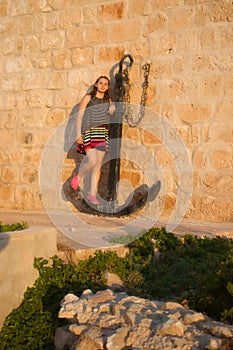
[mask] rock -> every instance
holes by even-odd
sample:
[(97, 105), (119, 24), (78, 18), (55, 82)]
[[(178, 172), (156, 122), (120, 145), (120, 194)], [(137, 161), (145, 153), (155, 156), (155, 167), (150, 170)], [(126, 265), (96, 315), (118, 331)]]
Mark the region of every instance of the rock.
[(56, 329), (55, 333), (54, 344), (56, 350), (62, 350), (72, 346), (72, 344), (74, 344), (77, 339), (76, 335), (70, 332), (68, 326), (63, 326), (65, 327), (60, 327)]
[(172, 302), (166, 302), (152, 301), (134, 296), (130, 296), (122, 292), (114, 292), (109, 289), (94, 294), (89, 290), (84, 291), (79, 299), (72, 294), (68, 294), (61, 302), (61, 309), (58, 317), (67, 318), (70, 324), (69, 327), (64, 327), (56, 329), (55, 342), (56, 350), (122, 350), (127, 348), (137, 350), (143, 349), (150, 350), (162, 350), (160, 349), (172, 350), (176, 349), (183, 350), (201, 350), (205, 349), (212, 350), (229, 350), (233, 345), (233, 326), (227, 325), (212, 320), (201, 313), (189, 310), (178, 303)]

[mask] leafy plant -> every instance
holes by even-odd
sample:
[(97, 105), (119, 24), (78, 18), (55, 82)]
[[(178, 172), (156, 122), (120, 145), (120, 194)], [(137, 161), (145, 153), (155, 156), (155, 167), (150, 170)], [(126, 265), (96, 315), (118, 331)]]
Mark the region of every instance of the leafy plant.
[(23, 230), (28, 228), (28, 224), (26, 222), (11, 224), (3, 224), (0, 220), (0, 232), (5, 232), (16, 231)]

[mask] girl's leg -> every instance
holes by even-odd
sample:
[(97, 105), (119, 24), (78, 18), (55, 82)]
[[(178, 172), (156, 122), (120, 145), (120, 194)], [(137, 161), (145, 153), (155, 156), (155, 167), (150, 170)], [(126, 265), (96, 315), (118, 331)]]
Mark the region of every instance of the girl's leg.
[(77, 189), (79, 187), (79, 183), (88, 172), (90, 172), (90, 195), (92, 196), (96, 196), (97, 191), (100, 177), (101, 167), (104, 158), (105, 152), (97, 149), (89, 149), (91, 150), (86, 150), (86, 157), (87, 157), (86, 161), (80, 169), (78, 175), (75, 175), (71, 181), (71, 185), (73, 189)]
[(102, 165), (105, 154), (105, 152), (97, 149), (93, 149), (93, 155), (95, 159), (95, 164), (92, 169), (91, 174), (90, 193), (91, 196), (96, 196), (96, 194), (98, 189), (99, 179), (100, 181), (101, 165)]
[(78, 176), (80, 180), (89, 172), (91, 172), (94, 167), (96, 163), (96, 159), (94, 149), (89, 149), (87, 150), (86, 151), (86, 159), (84, 163), (79, 169)]
[(86, 158), (84, 164), (83, 164), (80, 166), (78, 174), (75, 174), (72, 179), (71, 182), (71, 187), (75, 190), (79, 188), (80, 182), (83, 178), (89, 171), (90, 173), (93, 167), (94, 167), (96, 162), (95, 157), (93, 154), (93, 149), (89, 149), (87, 150), (86, 151)]

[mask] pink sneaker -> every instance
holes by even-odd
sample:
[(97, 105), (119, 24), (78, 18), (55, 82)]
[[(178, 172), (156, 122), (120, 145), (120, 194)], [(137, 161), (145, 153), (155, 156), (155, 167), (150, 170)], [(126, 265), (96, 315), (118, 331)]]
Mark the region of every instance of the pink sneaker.
[(79, 181), (80, 183), (78, 176), (79, 175), (75, 175), (71, 180), (70, 184), (73, 190), (77, 190), (79, 186)]
[(88, 199), (90, 203), (97, 205), (99, 204), (99, 202), (96, 197), (97, 196), (89, 195), (91, 194), (87, 195), (87, 199)]

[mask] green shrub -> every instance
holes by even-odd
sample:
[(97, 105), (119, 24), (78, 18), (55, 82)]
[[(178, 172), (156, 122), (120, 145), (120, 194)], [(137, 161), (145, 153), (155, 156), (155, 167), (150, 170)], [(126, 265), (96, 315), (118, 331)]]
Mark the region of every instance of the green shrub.
[(51, 258), (51, 263), (43, 258), (35, 258), (34, 267), (39, 271), (39, 276), (33, 287), (27, 289), (22, 302), (20, 306), (9, 314), (0, 333), (1, 350), (47, 350), (54, 349), (53, 343), (54, 331), (64, 321), (57, 319), (61, 300), (69, 291), (79, 296), (85, 289), (89, 288), (94, 292), (106, 288), (105, 271), (116, 273), (124, 283), (123, 288), (127, 293), (149, 298), (167, 300), (171, 299), (186, 304), (191, 308), (204, 313), (217, 320), (221, 320), (233, 325), (233, 258), (232, 254), (233, 244), (232, 240), (218, 237), (211, 239), (206, 237), (202, 239), (187, 234), (181, 239), (163, 229), (154, 228), (129, 243), (129, 253), (123, 258), (119, 258), (115, 252), (104, 253), (97, 251), (94, 257), (79, 262), (78, 266), (63, 263), (57, 256)]
[(0, 220), (0, 232), (5, 232), (16, 231), (23, 230), (28, 228), (28, 224), (26, 222), (11, 224), (3, 224)]

